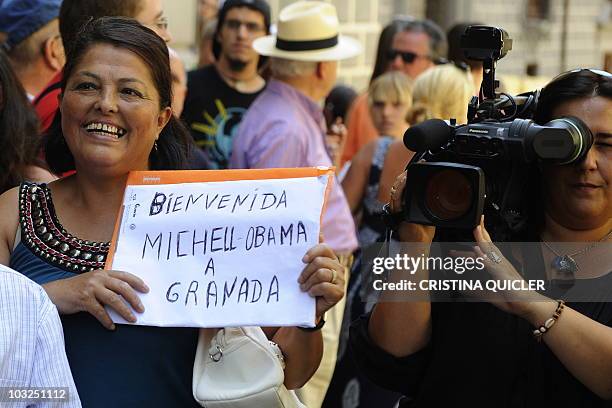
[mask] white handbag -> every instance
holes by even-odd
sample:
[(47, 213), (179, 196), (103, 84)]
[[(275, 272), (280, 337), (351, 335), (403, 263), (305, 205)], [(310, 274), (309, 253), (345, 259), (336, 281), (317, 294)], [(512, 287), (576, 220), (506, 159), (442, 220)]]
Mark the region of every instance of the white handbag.
[(282, 353), (276, 344), (269, 341), (260, 327), (240, 327), (238, 328), (210, 329), (200, 329), (199, 339), (194, 363), (192, 388), (194, 397), (199, 404), (207, 408), (306, 408), (299, 400), (294, 391), (288, 391), (284, 385), (284, 361)]

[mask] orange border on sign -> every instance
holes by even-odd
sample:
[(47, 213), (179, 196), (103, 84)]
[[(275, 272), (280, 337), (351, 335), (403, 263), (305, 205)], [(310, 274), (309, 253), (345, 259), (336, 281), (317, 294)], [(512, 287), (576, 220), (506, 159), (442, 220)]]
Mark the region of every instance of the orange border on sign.
[[(321, 215), (321, 219), (326, 208), (334, 177), (335, 167), (309, 167), (307, 168), (288, 168), (254, 169), (210, 170), (185, 170), (163, 171), (134, 171), (130, 172), (127, 179), (126, 186), (147, 185), (173, 184), (251, 180), (282, 179), (317, 177), (324, 175), (330, 175), (327, 183)], [(120, 227), (125, 207), (122, 203), (117, 216), (109, 251), (105, 265), (105, 269), (110, 269), (113, 261)]]

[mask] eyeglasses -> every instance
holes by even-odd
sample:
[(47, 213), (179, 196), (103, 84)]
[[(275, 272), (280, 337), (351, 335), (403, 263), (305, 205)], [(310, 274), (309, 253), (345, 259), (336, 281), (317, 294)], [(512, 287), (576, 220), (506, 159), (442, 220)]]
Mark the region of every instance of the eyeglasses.
[(259, 33), (265, 30), (261, 25), (253, 22), (244, 22), (237, 20), (233, 19), (229, 19), (225, 21), (226, 27), (234, 31), (239, 31), (240, 27), (244, 25), (249, 33)]
[(560, 74), (555, 77), (551, 80), (551, 83), (555, 81), (561, 80), (573, 74), (578, 73), (584, 71), (588, 71), (596, 75), (606, 78), (612, 78), (612, 74), (609, 72), (603, 70), (586, 68), (579, 68), (577, 69), (571, 70)]
[(167, 17), (161, 17), (155, 22), (155, 26), (159, 29), (164, 31), (168, 29), (168, 21)]
[(405, 52), (397, 50), (392, 49), (387, 52), (387, 56), (388, 60), (393, 61), (399, 55), (404, 63), (409, 64), (413, 63), (417, 58), (431, 59), (431, 57), (426, 55), (419, 55), (413, 52)]
[(159, 31), (167, 31), (169, 26), (167, 17), (163, 16), (158, 19), (152, 24), (145, 24), (143, 23), (144, 26), (153, 30), (159, 33)]

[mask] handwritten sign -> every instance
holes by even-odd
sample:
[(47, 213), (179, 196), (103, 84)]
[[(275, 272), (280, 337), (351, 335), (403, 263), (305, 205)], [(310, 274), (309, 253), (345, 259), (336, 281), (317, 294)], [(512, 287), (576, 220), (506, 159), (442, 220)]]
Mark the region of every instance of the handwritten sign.
[[(301, 260), (307, 251), (318, 243), (321, 216), (333, 172), (327, 169), (281, 169), (181, 172), (136, 172), (130, 175), (106, 268), (130, 272), (142, 278), (150, 288), (150, 292), (140, 296), (146, 312), (137, 316), (137, 325), (193, 327), (274, 326), (314, 326), (314, 299), (300, 290), (297, 280), (305, 265)], [(114, 322), (128, 323), (110, 310)]]

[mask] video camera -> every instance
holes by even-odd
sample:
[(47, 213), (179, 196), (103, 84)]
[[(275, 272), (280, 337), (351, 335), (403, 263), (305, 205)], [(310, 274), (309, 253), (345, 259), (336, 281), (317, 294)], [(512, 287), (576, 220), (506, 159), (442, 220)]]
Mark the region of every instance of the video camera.
[(538, 162), (561, 165), (579, 162), (585, 157), (593, 142), (593, 137), (588, 127), (579, 118), (567, 117), (553, 120), (540, 126), (530, 119), (535, 111), (539, 91), (518, 95), (496, 94), (495, 65), (511, 49), (512, 41), (503, 29), (486, 26), (469, 26), (460, 41), (467, 59), (483, 61), (484, 77), (479, 97), (473, 97), (468, 106), (468, 125), (456, 125), (453, 118), (448, 122), (438, 119), (431, 119), (410, 127), (404, 134), (404, 145), (416, 153), (409, 163), (404, 197), (404, 219), (410, 222), (435, 226), (464, 235), (466, 228), (470, 230), (479, 224), (481, 215), (486, 214), (487, 221), (494, 222), (497, 237), (522, 230), (525, 226), (527, 202), (523, 198), (527, 184), (529, 164)]

